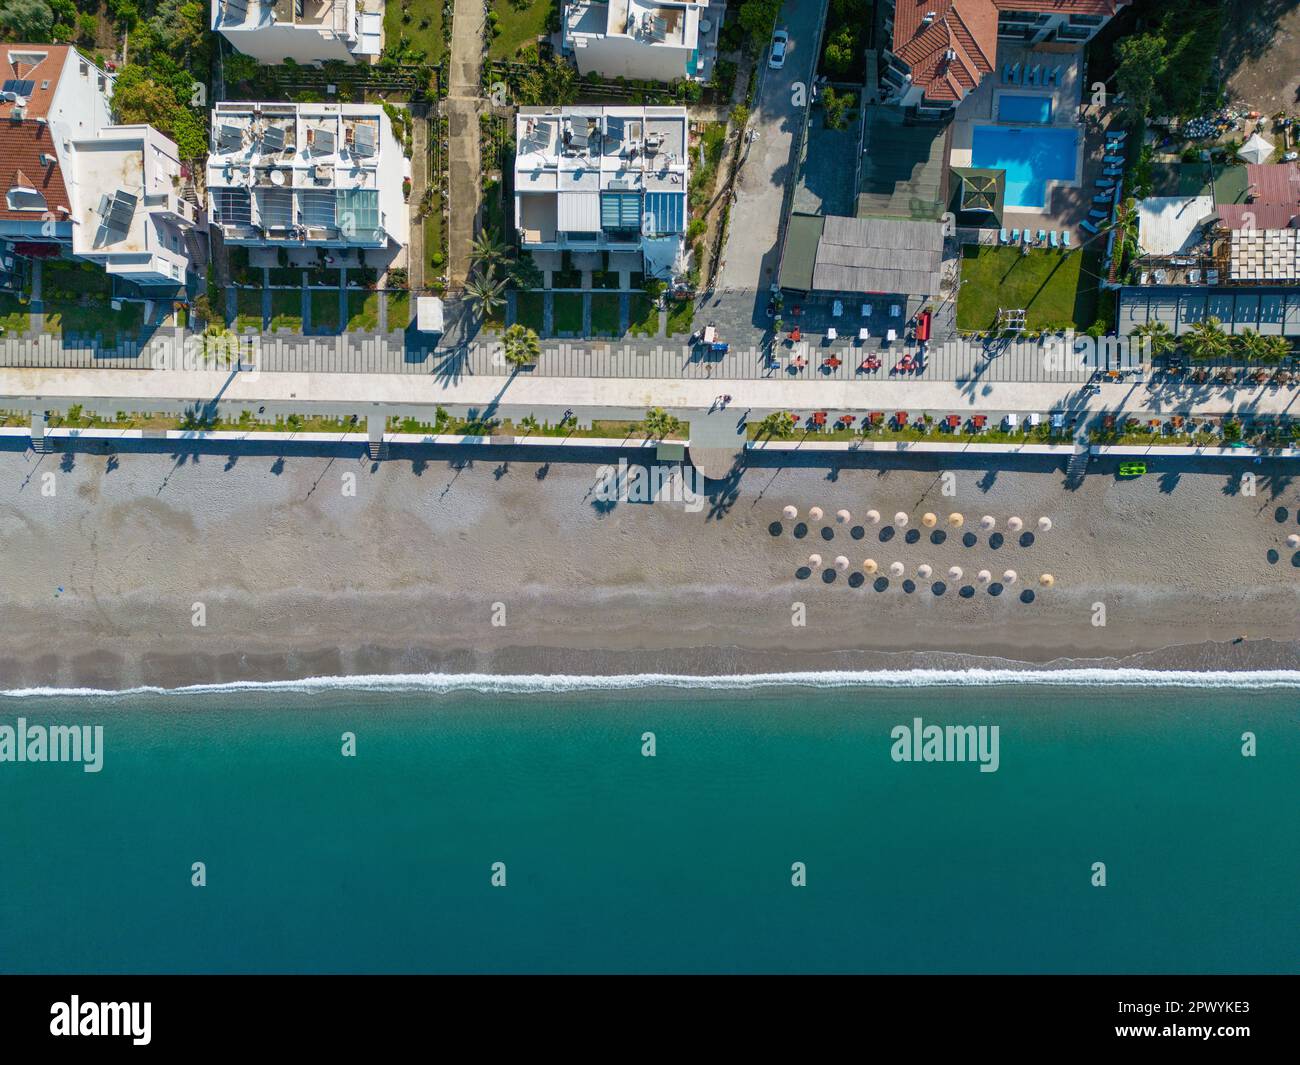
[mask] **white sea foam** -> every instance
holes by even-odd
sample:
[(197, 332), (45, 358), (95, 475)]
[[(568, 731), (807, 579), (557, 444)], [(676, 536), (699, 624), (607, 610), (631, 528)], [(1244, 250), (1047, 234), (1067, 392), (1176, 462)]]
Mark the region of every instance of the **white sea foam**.
[(446, 694), (455, 693), (516, 694), (643, 690), (651, 688), (738, 691), (786, 687), (825, 689), (852, 688), (979, 687), (1005, 686), (1199, 688), (1266, 690), (1300, 688), (1300, 670), (1228, 671), (1149, 670), (1132, 668), (992, 669), (975, 668), (962, 670), (917, 669), (909, 670), (792, 672), (729, 675), (627, 674), (605, 676), (550, 674), (512, 675), (434, 673), (324, 677), (264, 682), (241, 681), (167, 688), (147, 686), (118, 690), (78, 688), (35, 687), (0, 691), (2, 698), (56, 697), (104, 697), (254, 693), (312, 694), (331, 691)]

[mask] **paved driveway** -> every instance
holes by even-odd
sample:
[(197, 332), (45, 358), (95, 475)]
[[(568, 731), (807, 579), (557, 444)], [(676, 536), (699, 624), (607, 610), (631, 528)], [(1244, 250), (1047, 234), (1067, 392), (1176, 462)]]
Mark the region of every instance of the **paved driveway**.
[[(766, 294), (775, 279), (782, 223), (782, 208), (787, 184), (795, 179), (796, 138), (801, 129), (805, 108), (793, 105), (795, 84), (802, 83), (806, 94), (810, 89), (816, 62), (817, 37), (828, 0), (786, 0), (780, 20), (791, 36), (784, 69), (770, 70), (765, 53), (760, 61), (760, 82), (750, 128), (758, 131), (740, 171), (720, 275), (716, 285), (717, 311), (709, 314), (739, 327), (742, 321), (766, 327)], [(756, 294), (763, 293), (760, 307)]]

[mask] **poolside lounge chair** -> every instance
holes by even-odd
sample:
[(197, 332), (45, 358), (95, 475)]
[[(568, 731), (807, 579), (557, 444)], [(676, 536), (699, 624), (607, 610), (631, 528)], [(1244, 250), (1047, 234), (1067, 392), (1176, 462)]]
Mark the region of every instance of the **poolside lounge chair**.
[(1108, 176), (1113, 176), (1117, 177), (1123, 174), (1123, 166), (1111, 166), (1104, 169), (1103, 173)]
[(1071, 236), (1068, 229), (1061, 232), (1061, 236), (1062, 244), (1065, 248), (1069, 248), (1071, 245)]
[(1053, 67), (1050, 76), (1050, 84), (1057, 86), (1061, 85), (1062, 67), (1058, 65)]
[(1007, 228), (1003, 228), (1000, 230), (999, 241), (1000, 244), (1004, 244), (1008, 243)]
[(1017, 65), (1009, 63), (1004, 63), (1002, 69), (1002, 79), (1003, 83), (1015, 83), (1015, 77), (1017, 70)]
[(1219, 279), (1219, 274), (1217, 270), (1213, 269), (1207, 269), (1207, 283), (1211, 285), (1217, 284)]
[(1123, 141), (1128, 135), (1127, 129), (1114, 132), (1108, 132), (1107, 134), (1108, 138)]
[(1108, 216), (1109, 212), (1095, 208), (1089, 211), (1089, 217), (1100, 220), (1104, 219)]
[(1012, 230), (1011, 239), (1010, 243), (1014, 244), (1019, 243), (1020, 237), (1020, 231), (1018, 228)]
[(1098, 233), (1098, 229), (1093, 223), (1086, 219), (1080, 222), (1080, 227), (1091, 233), (1096, 234)]
[(1114, 186), (1115, 182), (1113, 178), (1101, 177), (1096, 180), (1095, 184), (1101, 188), (1111, 188)]
[(1109, 192), (1105, 193), (1099, 194), (1093, 197), (1093, 203), (1108, 203), (1112, 202), (1112, 194)]
[(1052, 248), (1058, 248), (1058, 236), (1057, 231), (1053, 230), (1049, 234), (1049, 243)]
[(1045, 242), (1046, 238), (1046, 234), (1045, 230), (1040, 228), (1037, 232), (1036, 238), (1036, 242), (1041, 244)]
[(1112, 165), (1121, 165), (1126, 161), (1124, 156), (1107, 154), (1103, 156), (1103, 162)]

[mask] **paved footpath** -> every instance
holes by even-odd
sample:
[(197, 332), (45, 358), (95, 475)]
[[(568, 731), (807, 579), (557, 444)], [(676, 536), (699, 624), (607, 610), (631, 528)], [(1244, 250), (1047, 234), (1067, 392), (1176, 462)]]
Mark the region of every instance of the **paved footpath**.
[(463, 284), (471, 269), (470, 252), (480, 200), (480, 132), (479, 117), (483, 34), (485, 21), (485, 6), (482, 0), (455, 0), (449, 66), (448, 95), (444, 103), (449, 125), (449, 228), (450, 282), (453, 287)]

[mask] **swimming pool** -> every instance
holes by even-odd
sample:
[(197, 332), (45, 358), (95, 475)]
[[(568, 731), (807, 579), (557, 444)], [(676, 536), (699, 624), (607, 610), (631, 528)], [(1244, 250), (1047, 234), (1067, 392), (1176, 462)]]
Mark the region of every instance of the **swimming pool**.
[(1050, 122), (1052, 113), (1052, 97), (1047, 95), (1032, 95), (1008, 93), (1001, 93), (998, 98), (998, 121), (1003, 122), (1032, 122), (1044, 124)]
[(1039, 127), (976, 126), (973, 131), (971, 166), (977, 168), (1001, 169), (1006, 172), (1005, 205), (1011, 207), (1042, 207), (1046, 205), (1046, 185), (1049, 180), (1074, 180), (1078, 153), (1078, 133), (1073, 128)]

